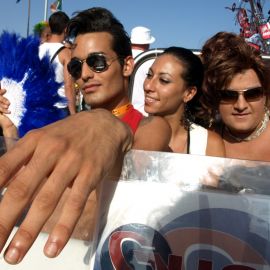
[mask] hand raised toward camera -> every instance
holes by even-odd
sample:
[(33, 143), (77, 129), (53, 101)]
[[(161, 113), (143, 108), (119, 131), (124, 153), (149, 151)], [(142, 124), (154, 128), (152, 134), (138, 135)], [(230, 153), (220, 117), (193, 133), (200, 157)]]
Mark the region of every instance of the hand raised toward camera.
[(4, 187), (9, 182), (8, 186), (0, 205), (0, 249), (2, 250), (16, 222), (21, 216), (25, 208), (32, 204), (24, 220), (5, 251), (5, 259), (8, 263), (15, 264), (21, 261), (35, 240), (46, 221), (52, 214), (56, 206), (67, 187), (72, 186), (58, 221), (50, 234), (44, 249), (45, 254), (49, 257), (55, 257), (61, 252), (71, 235), (74, 228), (83, 210), (89, 195), (106, 175), (119, 173), (121, 169), (123, 156), (131, 148), (133, 137), (128, 127), (107, 111), (100, 109), (79, 113), (40, 129), (32, 131), (19, 140), (13, 148), (0, 158), (0, 187)]

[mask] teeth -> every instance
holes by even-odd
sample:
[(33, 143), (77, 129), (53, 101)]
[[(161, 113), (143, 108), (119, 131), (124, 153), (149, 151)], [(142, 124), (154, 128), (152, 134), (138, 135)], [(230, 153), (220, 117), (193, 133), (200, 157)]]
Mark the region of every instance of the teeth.
[(145, 97), (145, 100), (148, 102), (153, 102), (157, 100), (151, 97)]

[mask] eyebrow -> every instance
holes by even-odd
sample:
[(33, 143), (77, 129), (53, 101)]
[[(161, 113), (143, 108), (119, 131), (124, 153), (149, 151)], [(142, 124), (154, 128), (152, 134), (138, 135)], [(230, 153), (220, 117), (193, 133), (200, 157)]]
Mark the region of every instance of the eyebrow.
[[(171, 77), (173, 76), (169, 73), (167, 72), (159, 72), (158, 75), (169, 75)], [(151, 67), (147, 70), (153, 72), (153, 69)]]
[(259, 85), (261, 86), (251, 86), (247, 88), (243, 89), (235, 90), (237, 89), (230, 88), (226, 88), (222, 90), (225, 90), (234, 91), (238, 92), (241, 91), (245, 91), (257, 88), (261, 88), (264, 86)]

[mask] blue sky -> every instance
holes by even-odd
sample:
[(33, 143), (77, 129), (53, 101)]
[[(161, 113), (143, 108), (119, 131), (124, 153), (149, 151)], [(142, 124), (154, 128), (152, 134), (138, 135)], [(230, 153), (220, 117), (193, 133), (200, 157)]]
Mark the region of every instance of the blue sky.
[[(133, 27), (140, 25), (146, 26), (152, 30), (152, 35), (156, 37), (156, 41), (152, 44), (152, 48), (163, 48), (173, 45), (185, 47), (192, 49), (200, 49), (204, 42), (211, 36), (219, 31), (226, 31), (239, 32), (239, 26), (235, 24), (235, 14), (224, 7), (230, 6), (235, 2), (238, 6), (239, 0), (168, 0), (164, 1), (158, 0), (63, 0), (63, 10), (70, 16), (76, 11), (96, 6), (100, 6), (110, 9), (118, 19), (122, 22), (129, 34)], [(18, 32), (25, 37), (27, 33), (28, 9), (28, 0), (22, 0), (16, 4), (16, 0), (0, 0), (0, 31), (6, 30)], [(30, 17), (30, 25), (29, 29), (31, 34), (34, 24), (44, 19), (45, 0), (31, 0)], [(260, 0), (264, 6), (264, 13), (267, 18), (267, 13), (270, 8), (270, 0)], [(49, 6), (54, 0), (48, 0)], [(51, 14), (48, 8), (48, 16)]]

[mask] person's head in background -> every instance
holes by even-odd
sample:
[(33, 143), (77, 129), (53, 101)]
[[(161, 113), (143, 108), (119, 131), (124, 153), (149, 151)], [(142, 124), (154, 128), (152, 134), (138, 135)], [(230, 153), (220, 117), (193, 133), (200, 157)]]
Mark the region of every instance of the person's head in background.
[(49, 25), (51, 30), (51, 34), (54, 36), (61, 36), (62, 42), (65, 38), (66, 30), (69, 20), (70, 20), (68, 15), (65, 12), (59, 11), (52, 13), (50, 17), (49, 18)]
[(33, 31), (34, 35), (38, 37), (40, 39), (40, 43), (47, 42), (49, 39), (51, 35), (51, 31), (49, 25), (50, 24), (46, 21), (40, 21), (40, 22), (34, 25), (34, 27)]
[(133, 70), (133, 62), (130, 39), (123, 26), (115, 16), (107, 9), (96, 7), (79, 12), (72, 18), (67, 29), (67, 34), (71, 40), (74, 39), (72, 51), (72, 58), (68, 66), (69, 71), (75, 81), (79, 86), (82, 92), (85, 102), (93, 108), (97, 108), (101, 107), (110, 110), (112, 110), (123, 103), (125, 104), (128, 100), (127, 94), (129, 77)]
[(150, 29), (143, 26), (137, 26), (132, 29), (131, 34), (132, 51), (133, 57), (135, 57), (139, 54), (149, 49), (151, 44), (155, 41), (155, 36), (154, 38), (151, 34), (151, 30)]
[(188, 49), (180, 47), (169, 47), (157, 57), (153, 64), (150, 68), (144, 83), (145, 99), (145, 111), (150, 114), (157, 115), (167, 118), (170, 118), (175, 115), (186, 130), (199, 114), (199, 100), (202, 92), (201, 89), (204, 73), (203, 66), (198, 56)]
[(254, 132), (258, 135), (257, 132), (261, 127), (264, 121), (268, 121), (268, 114), (270, 87), (270, 83), (269, 68), (262, 58), (259, 51), (247, 44), (243, 38), (233, 33), (223, 32), (219, 32), (208, 40), (203, 46), (201, 57), (205, 67), (205, 76), (203, 89), (204, 91), (203, 102), (208, 110), (210, 117), (210, 121), (214, 121), (221, 120), (221, 131), (223, 138), (234, 141), (249, 140)]

